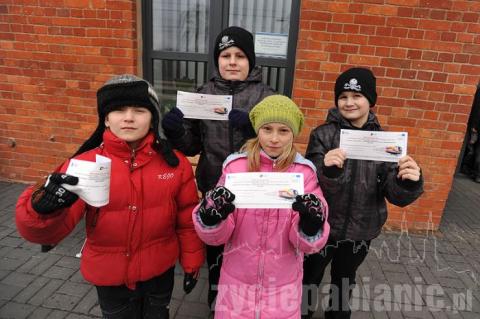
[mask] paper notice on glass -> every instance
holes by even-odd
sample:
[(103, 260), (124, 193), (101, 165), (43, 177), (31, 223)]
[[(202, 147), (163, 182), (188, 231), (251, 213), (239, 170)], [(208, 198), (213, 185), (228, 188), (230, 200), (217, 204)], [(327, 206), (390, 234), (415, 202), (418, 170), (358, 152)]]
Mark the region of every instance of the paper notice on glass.
[(83, 200), (90, 205), (96, 207), (104, 206), (109, 203), (110, 180), (111, 170), (111, 159), (100, 155), (96, 155), (96, 162), (72, 159), (69, 164), (66, 173), (67, 174), (78, 177), (79, 181), (77, 185), (72, 185), (62, 184), (66, 189), (78, 195)]
[(343, 129), (342, 128), (340, 136), (340, 148), (346, 151), (346, 157), (352, 159), (391, 162), (398, 162), (399, 159), (407, 154), (407, 150), (408, 132), (394, 132), (372, 131), (351, 130)]
[(185, 118), (213, 120), (221, 120), (228, 121), (228, 114), (232, 108), (232, 95), (217, 95), (193, 93), (180, 91), (177, 91), (177, 100), (176, 105), (182, 112)]
[(258, 56), (264, 56), (277, 58), (281, 58), (285, 59), (287, 57), (288, 41), (288, 34), (273, 33), (257, 32), (255, 35), (255, 54)]
[(226, 175), (225, 183), (225, 187), (235, 194), (235, 198), (234, 203), (237, 208), (291, 208), (293, 202), (296, 196), (304, 193), (304, 179), (303, 174), (299, 173), (232, 173)]

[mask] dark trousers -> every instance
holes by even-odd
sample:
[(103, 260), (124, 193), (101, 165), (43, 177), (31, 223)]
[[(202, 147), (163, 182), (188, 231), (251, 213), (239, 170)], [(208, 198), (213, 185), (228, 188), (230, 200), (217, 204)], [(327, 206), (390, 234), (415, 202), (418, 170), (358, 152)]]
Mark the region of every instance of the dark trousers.
[(208, 304), (211, 310), (214, 311), (214, 302), (216, 298), (218, 291), (218, 284), (220, 276), (220, 271), (222, 263), (224, 246), (223, 245), (219, 246), (213, 246), (207, 245), (206, 248), (207, 257), (208, 273), (209, 271), (208, 279), (209, 283), (208, 298)]
[(370, 241), (353, 241), (349, 240), (337, 241), (329, 240), (324, 248), (318, 253), (306, 256), (304, 262), (303, 292), (302, 297), (302, 318), (311, 318), (317, 307), (319, 299), (318, 294), (320, 284), (327, 266), (331, 261), (331, 283), (329, 295), (329, 305), (325, 312), (325, 319), (347, 319), (351, 317), (351, 312), (349, 303), (352, 291), (356, 283), (355, 279), (357, 269), (364, 260), (368, 253)]
[(100, 306), (102, 313), (104, 319), (169, 319), (169, 305), (173, 289), (174, 281), (174, 266), (161, 275), (146, 281), (137, 283), (135, 290), (131, 290), (124, 285), (120, 286), (96, 286)]

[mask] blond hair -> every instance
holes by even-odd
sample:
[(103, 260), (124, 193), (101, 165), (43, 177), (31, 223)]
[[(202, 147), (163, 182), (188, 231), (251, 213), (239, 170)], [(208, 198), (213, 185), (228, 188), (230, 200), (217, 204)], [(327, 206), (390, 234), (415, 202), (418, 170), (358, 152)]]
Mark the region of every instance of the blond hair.
[[(248, 172), (256, 172), (260, 171), (260, 151), (262, 150), (258, 136), (254, 138), (250, 139), (241, 147), (240, 152), (246, 152), (247, 154)], [(287, 170), (289, 166), (293, 163), (296, 156), (297, 151), (293, 142), (285, 147), (282, 153), (279, 157), (275, 160), (274, 171), (283, 171)]]

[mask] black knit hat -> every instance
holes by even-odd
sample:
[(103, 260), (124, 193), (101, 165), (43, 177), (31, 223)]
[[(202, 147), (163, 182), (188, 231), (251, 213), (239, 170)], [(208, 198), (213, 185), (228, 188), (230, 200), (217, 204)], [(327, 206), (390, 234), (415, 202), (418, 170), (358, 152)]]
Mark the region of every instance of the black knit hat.
[(81, 146), (73, 156), (77, 155), (92, 149), (100, 145), (103, 141), (103, 134), (105, 130), (105, 121), (106, 115), (112, 111), (124, 106), (138, 106), (147, 108), (152, 113), (152, 125), (156, 140), (155, 147), (159, 153), (161, 153), (166, 161), (171, 166), (177, 166), (179, 162), (172, 149), (168, 143), (160, 123), (165, 110), (161, 108), (158, 97), (154, 89), (149, 82), (134, 75), (128, 74), (115, 76), (108, 80), (97, 92), (97, 109), (99, 120), (97, 128), (87, 141)]
[(376, 103), (377, 98), (376, 87), (376, 79), (374, 75), (371, 70), (364, 68), (351, 68), (339, 75), (336, 81), (334, 90), (335, 94), (335, 104), (338, 108), (338, 99), (341, 93), (345, 91), (350, 91), (359, 92), (365, 96), (370, 102), (370, 107), (373, 107)]
[(243, 51), (247, 57), (249, 61), (249, 73), (255, 66), (255, 57), (253, 35), (248, 31), (240, 27), (232, 26), (223, 30), (217, 37), (215, 41), (214, 52), (214, 63), (218, 70), (218, 59), (220, 52), (230, 47), (237, 47)]

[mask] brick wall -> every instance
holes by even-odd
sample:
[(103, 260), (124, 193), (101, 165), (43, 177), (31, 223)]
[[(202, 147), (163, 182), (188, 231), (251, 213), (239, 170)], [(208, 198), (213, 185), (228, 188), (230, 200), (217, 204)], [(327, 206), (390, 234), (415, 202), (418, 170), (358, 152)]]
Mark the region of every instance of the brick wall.
[(396, 228), (406, 226), (413, 229), (437, 228), (450, 190), (453, 176), (465, 134), (476, 86), (480, 78), (480, 1), (393, 0), (337, 1), (303, 0), (302, 4), (293, 98), (302, 106), (307, 118), (307, 124), (298, 142), (306, 143), (311, 129), (324, 122), (328, 108), (333, 106), (333, 84), (338, 74), (351, 66), (368, 66), (376, 73), (379, 97), (375, 111), (385, 129), (393, 131), (407, 131), (409, 135), (409, 152), (421, 165), (426, 180), (425, 193), (416, 203), (403, 209), (390, 207), (388, 226)]
[(94, 129), (97, 121), (95, 92), (112, 74), (137, 73), (136, 2), (123, 0), (112, 1), (102, 0), (8, 0), (0, 2), (0, 178), (21, 181), (32, 181), (48, 173), (65, 159), (70, 156)]

